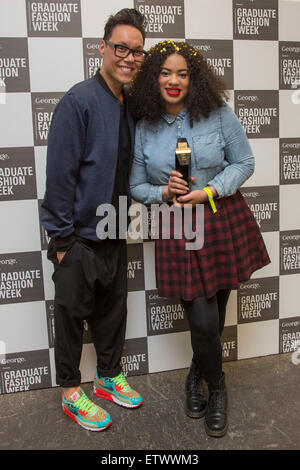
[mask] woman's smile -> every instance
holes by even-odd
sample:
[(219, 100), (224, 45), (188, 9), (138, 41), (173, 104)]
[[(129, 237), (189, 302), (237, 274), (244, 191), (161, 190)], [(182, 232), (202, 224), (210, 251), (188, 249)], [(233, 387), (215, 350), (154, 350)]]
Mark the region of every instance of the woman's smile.
[(169, 96), (173, 96), (175, 97), (179, 96), (179, 95), (181, 91), (179, 88), (166, 88), (166, 92), (167, 92)]

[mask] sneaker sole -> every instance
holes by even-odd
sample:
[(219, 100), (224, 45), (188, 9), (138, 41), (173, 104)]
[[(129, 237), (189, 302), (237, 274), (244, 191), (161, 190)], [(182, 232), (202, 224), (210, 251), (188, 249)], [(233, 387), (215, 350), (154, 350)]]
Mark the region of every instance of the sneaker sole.
[(86, 430), (98, 432), (102, 431), (106, 429), (111, 425), (112, 421), (109, 421), (104, 427), (98, 428), (93, 428), (86, 426), (73, 415), (64, 405), (62, 407), (65, 414)]
[(123, 407), (128, 408), (136, 408), (142, 405), (143, 401), (143, 400), (139, 403), (137, 405), (129, 404), (131, 403), (126, 403), (122, 401), (117, 397), (114, 394), (106, 392), (106, 391), (94, 387), (94, 394), (98, 397), (103, 398), (109, 401), (111, 401)]

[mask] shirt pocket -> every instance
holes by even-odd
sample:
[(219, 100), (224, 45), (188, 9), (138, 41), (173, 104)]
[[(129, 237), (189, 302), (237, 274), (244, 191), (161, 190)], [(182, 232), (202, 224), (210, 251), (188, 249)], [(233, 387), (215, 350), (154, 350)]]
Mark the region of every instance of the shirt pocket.
[(192, 137), (192, 148), (194, 164), (197, 169), (207, 168), (211, 168), (216, 167), (221, 165), (224, 160), (224, 143), (222, 138), (219, 132), (215, 132), (205, 135), (196, 135)]

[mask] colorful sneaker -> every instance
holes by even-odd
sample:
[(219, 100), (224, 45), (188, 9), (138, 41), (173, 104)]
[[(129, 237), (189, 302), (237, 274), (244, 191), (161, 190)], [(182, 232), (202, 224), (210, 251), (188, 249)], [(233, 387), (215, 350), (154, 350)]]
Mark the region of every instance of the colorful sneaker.
[(68, 400), (62, 395), (62, 403), (63, 411), (71, 418), (84, 428), (91, 431), (101, 431), (107, 428), (111, 423), (111, 419), (109, 414), (104, 410), (95, 404), (89, 399), (81, 388), (80, 388), (71, 394)]
[(125, 377), (121, 373), (117, 376), (113, 378), (107, 377), (103, 377), (99, 378), (96, 371), (94, 382), (94, 394), (100, 397), (114, 402), (121, 406), (128, 408), (134, 408), (138, 407), (142, 404), (143, 400), (141, 396), (135, 391), (130, 387)]

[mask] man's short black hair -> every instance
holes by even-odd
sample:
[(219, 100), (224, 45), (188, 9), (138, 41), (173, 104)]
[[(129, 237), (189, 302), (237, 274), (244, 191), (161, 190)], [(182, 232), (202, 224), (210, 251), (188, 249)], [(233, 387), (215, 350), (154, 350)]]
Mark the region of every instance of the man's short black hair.
[(114, 15), (110, 16), (107, 21), (104, 30), (104, 35), (103, 40), (109, 40), (113, 32), (113, 29), (118, 25), (129, 25), (134, 27), (138, 29), (141, 33), (143, 38), (143, 42), (145, 42), (145, 38), (146, 34), (145, 29), (146, 24), (144, 15), (143, 15), (135, 9), (126, 8), (121, 10)]

